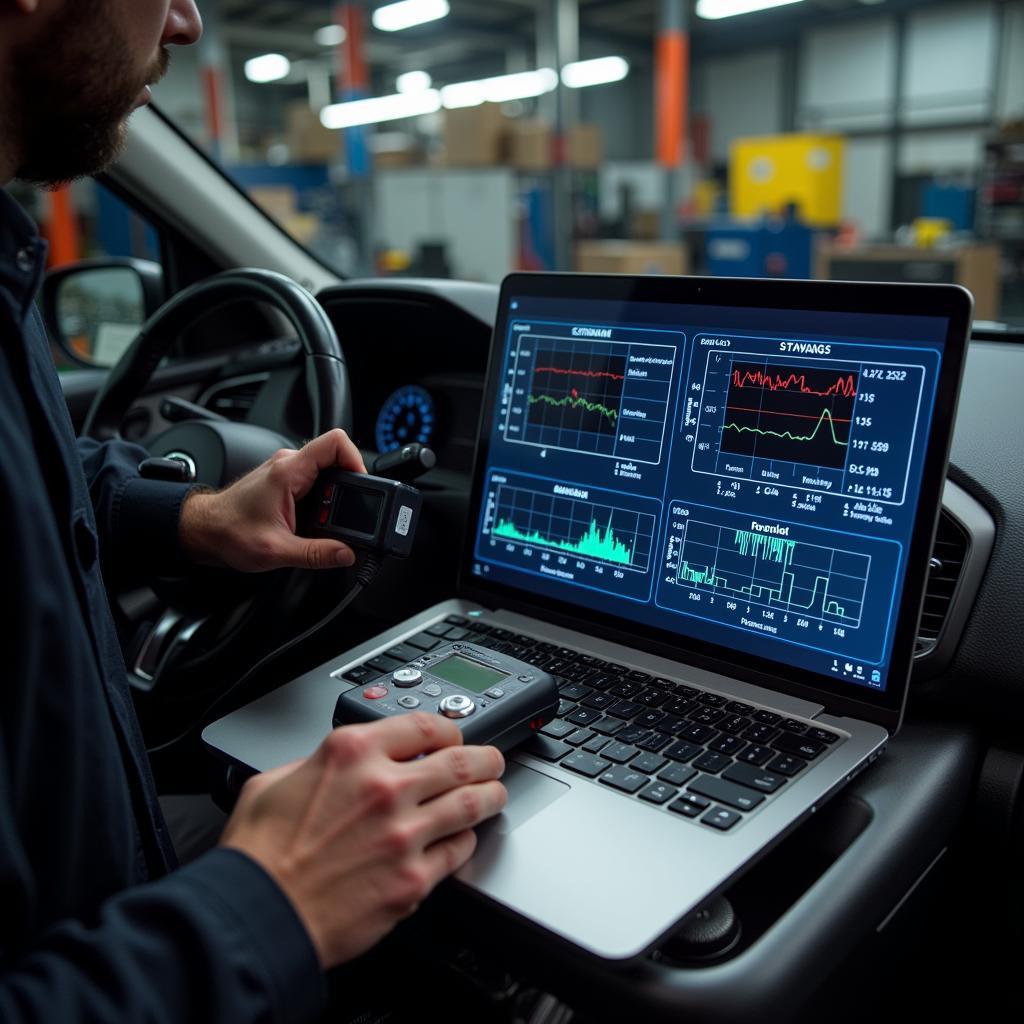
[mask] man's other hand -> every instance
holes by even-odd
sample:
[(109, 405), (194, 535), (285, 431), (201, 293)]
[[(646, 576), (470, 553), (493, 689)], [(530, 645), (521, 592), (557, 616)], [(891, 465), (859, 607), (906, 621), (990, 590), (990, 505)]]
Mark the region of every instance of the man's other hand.
[(477, 840), (471, 828), (502, 810), (508, 797), (498, 778), (504, 770), (504, 758), (495, 747), (463, 746), (459, 727), (437, 715), (416, 712), (372, 724), (348, 726), (334, 730), (311, 757), (259, 775), (246, 782), (220, 844), (243, 851), (264, 867), (288, 896), (307, 929), (324, 969), (348, 961), (369, 949), (415, 909), (439, 881), (462, 866), (472, 856)]
[(225, 489), (215, 493), (196, 492), (187, 498), (180, 517), (179, 532), (185, 555), (198, 564), (227, 566), (247, 573), (289, 567), (317, 569), (353, 565), (354, 553), (348, 546), (336, 541), (296, 537), (296, 502), (310, 491), (320, 471), (335, 466), (352, 471), (367, 472), (358, 449), (344, 431), (336, 428), (307, 443), (301, 450), (281, 449), (261, 465)]

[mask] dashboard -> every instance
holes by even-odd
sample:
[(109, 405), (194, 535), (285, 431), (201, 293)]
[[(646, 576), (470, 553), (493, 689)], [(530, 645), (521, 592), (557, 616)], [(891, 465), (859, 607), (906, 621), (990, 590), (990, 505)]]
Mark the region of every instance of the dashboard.
[(327, 290), (318, 296), (332, 318), (342, 342), (353, 386), (353, 435), (360, 447), (380, 451), (391, 450), (412, 439), (431, 445), (438, 457), (439, 467), (459, 473), (471, 472), (488, 351), (490, 326), (484, 327), (480, 317), (492, 319), (497, 298), (492, 289), (465, 283), (402, 281), (343, 284)]

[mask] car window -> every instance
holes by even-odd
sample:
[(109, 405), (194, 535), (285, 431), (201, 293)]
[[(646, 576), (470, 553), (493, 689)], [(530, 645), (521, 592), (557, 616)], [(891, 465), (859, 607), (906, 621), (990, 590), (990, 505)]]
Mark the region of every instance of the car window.
[[(137, 273), (116, 264), (128, 258), (147, 262), (153, 271), (160, 267), (161, 253), (160, 238), (154, 227), (139, 213), (97, 180), (87, 178), (56, 190), (40, 190), (15, 182), (8, 189), (35, 221), (49, 245), (48, 269), (64, 268), (86, 259), (98, 264), (91, 272), (68, 279), (59, 292), (59, 316), (71, 349), (84, 361), (101, 366), (113, 365), (134, 338), (146, 315)], [(54, 355), (61, 372), (71, 372), (81, 365), (55, 346)]]
[[(1024, 0), (676, 0), (582, 0), (576, 5), (513, 0), (406, 0), (361, 6), (281, 0), (266, 4), (222, 0), (201, 4), (207, 30), (198, 46), (174, 49), (169, 76), (154, 89), (158, 105), (295, 238), (341, 275), (423, 275), (495, 282), (514, 269), (789, 277), (962, 283), (973, 290), (978, 320), (1024, 324)], [(146, 237), (128, 228), (120, 240), (136, 246)], [(86, 210), (97, 206), (82, 185)]]

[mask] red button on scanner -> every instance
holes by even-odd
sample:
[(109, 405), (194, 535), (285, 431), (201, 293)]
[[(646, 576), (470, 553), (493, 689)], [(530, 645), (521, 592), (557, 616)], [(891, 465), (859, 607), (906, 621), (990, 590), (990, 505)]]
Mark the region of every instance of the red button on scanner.
[(329, 514), (329, 509), (325, 507), (322, 507), (319, 512), (318, 519), (319, 524), (323, 525), (327, 523)]
[(389, 691), (384, 685), (374, 685), (367, 688), (363, 691), (363, 697), (367, 699), (379, 699), (387, 696)]

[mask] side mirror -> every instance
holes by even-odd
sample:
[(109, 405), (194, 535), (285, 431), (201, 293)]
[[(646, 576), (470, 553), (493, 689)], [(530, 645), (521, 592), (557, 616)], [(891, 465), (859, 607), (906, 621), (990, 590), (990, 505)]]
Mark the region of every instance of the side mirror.
[(81, 261), (51, 270), (46, 276), (42, 290), (43, 315), (52, 339), (73, 362), (92, 367), (109, 367), (114, 365), (132, 342), (149, 316), (159, 308), (165, 298), (162, 269), (158, 263), (134, 258), (102, 259)]

